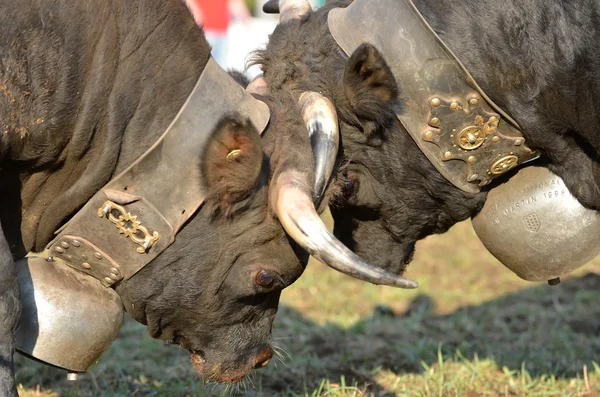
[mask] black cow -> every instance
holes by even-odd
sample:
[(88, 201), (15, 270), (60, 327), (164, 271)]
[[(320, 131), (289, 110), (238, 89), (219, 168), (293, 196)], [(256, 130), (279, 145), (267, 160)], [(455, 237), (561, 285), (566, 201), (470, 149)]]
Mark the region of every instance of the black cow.
[[(448, 182), (432, 165), (395, 117), (395, 102), (400, 94), (389, 67), (377, 48), (365, 43), (348, 58), (333, 38), (328, 25), (328, 14), (333, 7), (347, 7), (351, 1), (334, 1), (314, 12), (305, 1), (280, 1), (283, 22), (275, 29), (265, 50), (258, 52), (254, 63), (261, 65), (269, 91), (275, 95), (291, 95), (297, 98), (306, 90), (319, 92), (331, 100), (337, 109), (341, 139), (337, 171), (323, 202), (330, 204), (336, 225), (336, 234), (347, 246), (367, 260), (390, 271), (402, 273), (412, 257), (416, 241), (430, 234), (444, 232), (455, 223), (475, 215), (486, 200), (486, 189), (479, 193), (466, 193)], [(600, 56), (595, 48), (600, 41), (600, 1), (590, 0), (575, 3), (558, 0), (459, 1), (441, 0), (413, 0), (414, 4), (439, 36), (465, 66), (487, 95), (519, 123), (530, 146), (540, 151), (543, 157), (538, 161), (563, 178), (572, 194), (585, 206), (596, 210), (600, 209), (600, 170), (598, 163), (600, 136), (597, 131), (600, 97)], [(389, 33), (396, 32), (399, 26), (389, 26)], [(271, 0), (266, 7), (277, 6), (277, 1)]]
[[(14, 262), (30, 251), (42, 251), (57, 230), (99, 189), (138, 158), (160, 137), (186, 100), (208, 61), (211, 50), (182, 0), (103, 1), (18, 0), (0, 3), (0, 249), (0, 396), (16, 396), (13, 374), (14, 329), (19, 319), (19, 294)], [(272, 355), (270, 333), (281, 290), (298, 278), (304, 269), (269, 207), (267, 181), (272, 169), (262, 149), (257, 131), (242, 115), (234, 114), (220, 121), (204, 154), (198, 153), (198, 167), (203, 167), (208, 194), (203, 207), (183, 226), (174, 243), (135, 276), (115, 286), (132, 318), (147, 325), (151, 335), (190, 350), (195, 368), (209, 378), (223, 382), (237, 382), (253, 369), (266, 365)], [(276, 124), (283, 119), (287, 127), (303, 128), (299, 116), (281, 116), (289, 106), (264, 98), (272, 108), (272, 119), (265, 136), (267, 156), (277, 144)], [(229, 150), (237, 148), (243, 152), (233, 161), (224, 160)]]

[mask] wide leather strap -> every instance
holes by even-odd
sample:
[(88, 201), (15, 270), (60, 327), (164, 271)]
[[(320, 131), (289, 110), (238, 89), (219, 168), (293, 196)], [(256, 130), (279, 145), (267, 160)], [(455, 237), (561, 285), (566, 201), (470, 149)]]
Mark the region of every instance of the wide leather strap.
[(235, 112), (249, 118), (258, 131), (263, 131), (270, 117), (268, 106), (255, 98), (235, 82), (211, 57), (196, 85), (184, 105), (166, 131), (155, 144), (128, 168), (112, 180), (88, 201), (86, 205), (59, 231), (58, 235), (47, 247), (49, 256), (61, 258), (71, 266), (97, 278), (107, 287), (122, 279), (131, 277), (173, 243), (176, 234), (187, 220), (197, 211), (205, 197), (200, 166), (200, 158), (213, 130), (222, 117)]
[(332, 9), (328, 17), (329, 30), (340, 47), (349, 55), (363, 43), (371, 43), (381, 52), (391, 69), (399, 88), (401, 104), (396, 116), (429, 160), (444, 177), (457, 187), (465, 191), (475, 193), (494, 179), (514, 167), (540, 157), (537, 153), (526, 146), (525, 140), (517, 124), (485, 95), (464, 67), (438, 37), (409, 0), (356, 0), (345, 9)]

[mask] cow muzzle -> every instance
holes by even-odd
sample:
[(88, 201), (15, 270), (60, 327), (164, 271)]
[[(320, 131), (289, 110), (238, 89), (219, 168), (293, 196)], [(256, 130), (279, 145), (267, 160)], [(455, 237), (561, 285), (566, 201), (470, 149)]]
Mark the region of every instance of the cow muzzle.
[(124, 310), (120, 297), (113, 289), (104, 287), (98, 280), (74, 269), (58, 260), (49, 260), (36, 256), (29, 256), (17, 262), (18, 276), (21, 294), (22, 314), (16, 333), (16, 347), (18, 351), (48, 364), (65, 369), (71, 372), (84, 372), (102, 356), (116, 338), (124, 318)]
[(250, 373), (254, 370), (265, 368), (270, 362), (274, 352), (271, 347), (264, 347), (259, 351), (252, 355), (249, 361), (241, 361), (234, 364), (222, 362), (211, 362), (205, 358), (202, 352), (191, 351), (191, 361), (194, 368), (199, 374), (205, 377), (209, 380), (221, 383), (236, 383), (240, 382)]
[(523, 279), (531, 281), (554, 281), (582, 266), (600, 253), (600, 213), (583, 207), (570, 193), (561, 178), (545, 168), (531, 166), (521, 170), (507, 182), (491, 190), (483, 209), (472, 220), (474, 229), (486, 248), (503, 264)]

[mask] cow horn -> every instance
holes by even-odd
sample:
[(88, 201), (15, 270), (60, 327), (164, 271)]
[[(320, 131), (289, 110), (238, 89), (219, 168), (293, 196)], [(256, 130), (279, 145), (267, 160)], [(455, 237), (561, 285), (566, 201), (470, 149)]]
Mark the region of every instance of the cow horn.
[(338, 151), (339, 141), (339, 135), (337, 114), (331, 101), (320, 94), (312, 91), (307, 91), (302, 94), (299, 99), (299, 105), (301, 109), (302, 116), (307, 128), (311, 142), (315, 166), (315, 195), (314, 199), (315, 207), (319, 205), (333, 169)]
[(262, 75), (259, 75), (249, 83), (246, 89), (248, 92), (263, 95), (267, 94), (268, 88), (266, 81)]
[(313, 10), (310, 4), (307, 0), (268, 0), (263, 6), (263, 11), (266, 13), (280, 13), (280, 22), (283, 23), (293, 19), (300, 18)]
[(282, 225), (286, 231), (294, 240), (314, 257), (329, 266), (339, 271), (355, 278), (373, 283), (411, 289), (418, 286), (417, 282), (390, 273), (366, 263), (346, 247), (329, 232), (317, 213), (310, 197), (310, 190), (306, 183), (306, 179), (296, 170), (286, 170), (279, 175), (271, 191), (271, 201)]
[(277, 0), (268, 0), (263, 6), (262, 11), (268, 14), (275, 14), (279, 13), (279, 1)]

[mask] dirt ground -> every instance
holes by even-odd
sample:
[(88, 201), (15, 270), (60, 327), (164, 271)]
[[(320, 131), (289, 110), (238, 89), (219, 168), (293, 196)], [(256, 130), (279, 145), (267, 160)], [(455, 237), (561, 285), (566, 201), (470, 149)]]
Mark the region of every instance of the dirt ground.
[(143, 326), (128, 320), (115, 343), (101, 360), (75, 384), (66, 382), (64, 373), (20, 357), (17, 363), (17, 375), (23, 397), (43, 396), (185, 396), (239, 395), (248, 396), (589, 396), (600, 396), (600, 367), (594, 360), (600, 360), (600, 259), (582, 268), (555, 287), (521, 280), (489, 255), (472, 231), (470, 222), (463, 222), (444, 235), (432, 236), (419, 243), (407, 276), (420, 281), (420, 288), (413, 291), (374, 286), (354, 280), (313, 261), (298, 282), (284, 292), (273, 333), (282, 357), (266, 369), (257, 372), (242, 385), (225, 390), (222, 386), (206, 384), (192, 369), (186, 351), (149, 338)]

